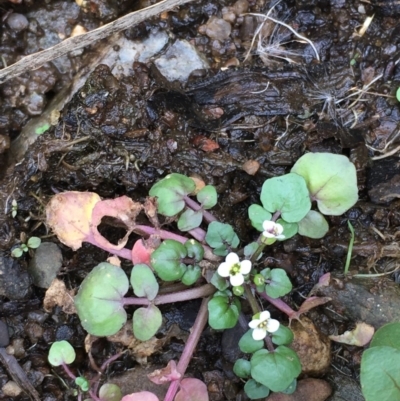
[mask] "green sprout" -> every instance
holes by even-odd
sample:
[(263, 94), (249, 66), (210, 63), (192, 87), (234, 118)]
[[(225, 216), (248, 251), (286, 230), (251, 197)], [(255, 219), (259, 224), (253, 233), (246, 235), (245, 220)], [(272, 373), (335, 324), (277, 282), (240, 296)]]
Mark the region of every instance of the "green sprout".
[(16, 258), (22, 257), (23, 253), (30, 251), (28, 250), (30, 249), (35, 249), (39, 247), (41, 243), (41, 239), (38, 237), (32, 236), (34, 237), (30, 237), (26, 243), (22, 243), (21, 245), (17, 247), (12, 250), (11, 255)]

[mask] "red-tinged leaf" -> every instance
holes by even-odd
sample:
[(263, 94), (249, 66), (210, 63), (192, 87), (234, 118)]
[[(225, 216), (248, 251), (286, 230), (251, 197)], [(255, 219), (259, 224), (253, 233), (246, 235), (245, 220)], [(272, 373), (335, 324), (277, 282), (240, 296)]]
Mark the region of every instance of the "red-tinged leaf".
[(331, 274), (329, 273), (325, 273), (325, 274), (321, 276), (317, 284), (315, 284), (311, 291), (310, 290), (309, 296), (316, 294), (321, 287), (325, 287), (329, 286), (331, 277)]
[(311, 297), (306, 299), (300, 307), (298, 312), (302, 314), (307, 312), (313, 308), (331, 301), (331, 298), (327, 297), (318, 297), (314, 296), (316, 297)]
[(186, 378), (181, 381), (180, 386), (180, 390), (175, 397), (175, 401), (209, 401), (209, 399), (206, 385), (201, 381), (197, 379), (191, 378)]
[(334, 335), (329, 336), (330, 339), (336, 342), (342, 343), (350, 345), (360, 346), (364, 346), (370, 342), (373, 336), (375, 331), (374, 327), (362, 322), (356, 324), (356, 326), (353, 330), (347, 331), (341, 335), (334, 336)]
[[(128, 196), (121, 196), (121, 197), (109, 200), (100, 201), (94, 206), (91, 221), (91, 235), (88, 240), (93, 244), (98, 244), (102, 249), (107, 249), (111, 252), (114, 250), (119, 250), (124, 247), (133, 228), (134, 227), (136, 218), (142, 209), (142, 204), (133, 201)], [(117, 245), (111, 243), (100, 234), (97, 228), (104, 216), (112, 217), (121, 221), (127, 227), (127, 234), (121, 239)]]
[(123, 401), (159, 401), (158, 397), (152, 393), (151, 392), (143, 391), (144, 392), (133, 393), (125, 396), (120, 400)]
[(151, 249), (147, 248), (143, 240), (139, 238), (135, 243), (132, 249), (132, 262), (134, 265), (143, 263), (149, 265), (150, 265), (150, 257), (153, 250), (154, 249)]
[(166, 367), (162, 369), (158, 369), (148, 375), (149, 380), (156, 384), (164, 384), (164, 383), (178, 380), (181, 378), (181, 374), (177, 371), (175, 361), (171, 360)]
[(310, 297), (305, 300), (297, 312), (293, 312), (288, 315), (289, 317), (289, 323), (294, 319), (299, 320), (301, 315), (302, 314), (307, 312), (313, 308), (331, 301), (331, 298), (327, 297), (321, 297), (313, 296), (315, 297)]
[(46, 207), (46, 219), (48, 224), (61, 242), (75, 250), (79, 249), (84, 241), (90, 236), (92, 212), (96, 204), (101, 201), (100, 197), (95, 193), (87, 192), (69, 191), (54, 195)]
[(219, 144), (214, 141), (202, 135), (197, 135), (193, 140), (193, 144), (200, 149), (206, 152), (211, 152), (219, 148)]

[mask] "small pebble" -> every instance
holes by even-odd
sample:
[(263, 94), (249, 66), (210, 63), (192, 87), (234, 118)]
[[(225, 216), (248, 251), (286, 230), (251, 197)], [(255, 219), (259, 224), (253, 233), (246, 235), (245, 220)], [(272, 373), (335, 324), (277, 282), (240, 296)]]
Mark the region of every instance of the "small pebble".
[(28, 19), (23, 15), (21, 14), (16, 13), (12, 13), (7, 19), (7, 23), (9, 27), (13, 30), (17, 32), (20, 32), (24, 30), (28, 27), (29, 23)]
[(5, 396), (11, 397), (14, 398), (18, 397), (22, 392), (22, 389), (13, 381), (8, 381), (2, 388), (2, 390)]
[(212, 16), (207, 23), (203, 29), (205, 34), (212, 39), (219, 40), (217, 41), (222, 41), (226, 40), (229, 36), (231, 32), (231, 24), (223, 19)]
[(53, 280), (55, 279), (58, 272), (62, 265), (62, 254), (59, 248), (56, 244), (49, 242), (43, 242), (37, 249), (34, 256), (31, 260), (28, 270), (32, 277), (35, 285), (42, 288), (49, 288)]

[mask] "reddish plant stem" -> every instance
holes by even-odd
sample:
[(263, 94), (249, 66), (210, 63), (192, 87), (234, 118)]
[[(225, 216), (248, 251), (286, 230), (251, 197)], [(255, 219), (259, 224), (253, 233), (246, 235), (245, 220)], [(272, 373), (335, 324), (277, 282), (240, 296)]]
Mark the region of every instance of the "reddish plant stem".
[(123, 248), (119, 250), (113, 249), (108, 248), (99, 244), (92, 238), (88, 238), (84, 241), (90, 243), (95, 246), (119, 257), (129, 260), (131, 260), (132, 256), (131, 255), (131, 250), (127, 249), (128, 248)]
[(193, 238), (200, 242), (203, 242), (205, 239), (206, 233), (202, 228), (198, 227), (189, 231), (188, 231)]
[[(192, 328), (179, 361), (177, 365), (177, 370), (183, 377), (197, 345), (201, 335), (207, 323), (208, 317), (208, 303), (211, 297), (208, 297), (203, 299), (202, 303), (194, 324)], [(179, 387), (179, 380), (171, 382), (166, 395), (163, 401), (173, 401), (174, 398)]]
[(281, 214), (281, 211), (276, 211), (273, 215), (271, 219), (272, 222), (273, 220), (275, 223), (280, 216)]
[(65, 371), (70, 378), (75, 381), (76, 379), (76, 377), (69, 368), (64, 362), (62, 362), (62, 366)]
[[(169, 232), (170, 231), (156, 229), (152, 227), (143, 225), (138, 225), (134, 227), (134, 232), (140, 235), (159, 235), (163, 239), (172, 239), (177, 241), (183, 244), (188, 240), (188, 238)], [(221, 258), (213, 254), (211, 248), (203, 244), (204, 251), (204, 255), (205, 259), (212, 261), (219, 262)]]
[(187, 196), (183, 196), (185, 197), (183, 198), (185, 202), (188, 207), (195, 211), (202, 210), (204, 220), (208, 223), (210, 223), (217, 220), (211, 213), (207, 211), (202, 209), (201, 205), (200, 205), (195, 201)]
[(216, 288), (211, 284), (206, 284), (200, 287), (193, 288), (180, 292), (162, 295), (157, 296), (153, 301), (150, 301), (146, 298), (123, 298), (123, 305), (142, 305), (147, 306), (153, 304), (158, 305), (177, 302), (181, 302), (204, 297), (212, 295), (216, 292)]
[(282, 300), (278, 298), (279, 299), (270, 298), (267, 294), (263, 293), (258, 293), (261, 297), (268, 301), (278, 309), (284, 313), (290, 318), (297, 314), (296, 313), (289, 305)]

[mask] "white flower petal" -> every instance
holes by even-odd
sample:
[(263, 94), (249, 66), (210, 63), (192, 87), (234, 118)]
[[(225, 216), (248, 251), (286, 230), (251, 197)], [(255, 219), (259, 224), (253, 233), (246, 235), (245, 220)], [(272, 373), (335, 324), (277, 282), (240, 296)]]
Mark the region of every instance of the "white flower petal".
[(275, 237), (275, 238), (280, 240), (281, 239), (285, 239), (286, 238), (285, 235), (281, 234), (276, 236)]
[(237, 254), (232, 252), (228, 254), (225, 259), (226, 263), (227, 263), (231, 265), (235, 264), (239, 262), (239, 258)]
[(227, 277), (230, 275), (231, 265), (225, 262), (224, 262), (220, 264), (217, 271), (220, 276), (223, 277)]
[(232, 286), (239, 286), (243, 284), (244, 282), (244, 278), (242, 274), (238, 273), (239, 274), (231, 275), (230, 278), (230, 282)]
[(259, 318), (261, 322), (265, 321), (269, 319), (270, 319), (270, 312), (268, 311), (264, 311), (260, 313), (260, 317)]
[(263, 222), (263, 229), (266, 231), (270, 231), (274, 228), (275, 224), (275, 222), (266, 220), (266, 221)]
[(267, 325), (266, 327), (267, 331), (271, 333), (276, 332), (279, 328), (280, 324), (278, 320), (274, 319), (268, 319)]
[(267, 238), (275, 238), (275, 235), (267, 231), (263, 231), (263, 236)]
[(275, 225), (275, 231), (277, 235), (278, 235), (282, 234), (283, 230), (283, 226), (281, 224), (277, 223)]
[(251, 265), (251, 261), (247, 260), (243, 260), (240, 264), (241, 265), (240, 269), (240, 273), (245, 275), (246, 274), (250, 273), (252, 264)]
[(260, 323), (260, 320), (258, 319), (253, 319), (253, 320), (248, 323), (250, 324), (248, 324), (250, 328), (255, 329), (257, 328)]
[(263, 340), (266, 336), (266, 331), (262, 329), (257, 328), (253, 330), (252, 335), (253, 339), (257, 341), (258, 340)]

